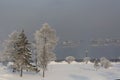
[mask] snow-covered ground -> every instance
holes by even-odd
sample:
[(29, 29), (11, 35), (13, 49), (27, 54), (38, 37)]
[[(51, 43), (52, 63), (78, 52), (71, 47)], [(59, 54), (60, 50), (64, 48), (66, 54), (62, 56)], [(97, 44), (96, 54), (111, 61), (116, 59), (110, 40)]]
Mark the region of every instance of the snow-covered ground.
[(21, 77), (20, 78), (19, 73), (13, 73), (5, 67), (0, 64), (1, 65), (0, 70), (0, 80), (113, 80), (120, 79), (120, 63), (112, 63), (112, 67), (108, 69), (100, 68), (100, 69), (96, 71), (93, 66), (93, 63), (87, 63), (89, 64), (81, 63), (74, 62), (70, 64), (68, 64), (64, 61), (60, 63), (53, 62), (52, 61), (50, 65), (49, 63), (48, 70), (46, 73), (46, 75), (44, 79), (41, 77), (41, 73), (29, 72), (24, 72), (23, 77)]

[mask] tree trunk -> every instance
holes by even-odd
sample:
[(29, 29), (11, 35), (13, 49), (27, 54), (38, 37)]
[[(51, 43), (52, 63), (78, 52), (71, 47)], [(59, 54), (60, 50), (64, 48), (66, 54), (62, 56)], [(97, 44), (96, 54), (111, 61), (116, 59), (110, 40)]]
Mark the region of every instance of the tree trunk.
[(36, 73), (38, 73), (38, 68), (37, 59), (37, 57), (35, 61), (36, 69)]
[(23, 71), (21, 67), (20, 76), (21, 78), (23, 74)]
[(43, 64), (44, 62), (43, 67), (44, 65), (43, 70), (43, 78), (45, 77), (45, 73), (46, 63), (45, 65), (46, 61), (46, 57), (45, 59), (46, 55), (46, 45), (45, 47), (46, 43), (47, 40), (45, 36), (44, 40), (44, 44), (43, 51)]
[(43, 70), (43, 79), (45, 76), (45, 70)]

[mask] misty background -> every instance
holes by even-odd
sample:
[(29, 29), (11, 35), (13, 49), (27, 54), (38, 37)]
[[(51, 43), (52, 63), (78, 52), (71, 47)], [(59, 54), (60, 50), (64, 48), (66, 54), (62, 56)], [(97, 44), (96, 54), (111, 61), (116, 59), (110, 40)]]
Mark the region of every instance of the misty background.
[[(20, 32), (23, 28), (24, 29), (26, 34), (27, 34), (30, 41), (34, 41), (34, 37), (33, 35), (38, 28), (39, 30), (46, 21), (51, 27), (55, 29), (59, 38), (59, 42), (55, 51), (57, 55), (58, 59), (62, 59), (69, 55), (73, 56), (77, 58), (81, 58), (85, 57), (85, 49), (88, 48), (88, 55), (93, 58), (97, 57), (99, 58), (104, 56), (108, 58), (117, 58), (120, 54), (120, 46), (116, 46), (98, 47), (90, 47), (88, 42), (92, 39), (103, 38), (120, 39), (120, 0), (0, 0), (0, 35), (1, 47), (3, 42), (3, 41), (8, 38), (8, 34), (12, 33), (15, 30), (19, 30)], [(63, 48), (62, 42), (68, 40), (78, 41), (82, 40), (79, 47), (71, 48)]]

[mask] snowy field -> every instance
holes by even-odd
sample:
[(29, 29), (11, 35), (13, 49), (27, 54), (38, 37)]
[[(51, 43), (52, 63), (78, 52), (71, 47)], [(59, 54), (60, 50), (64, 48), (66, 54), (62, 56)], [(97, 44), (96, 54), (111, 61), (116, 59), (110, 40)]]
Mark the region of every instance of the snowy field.
[(28, 73), (29, 72), (24, 72), (23, 75), (23, 77), (21, 77), (20, 78), (19, 73), (13, 73), (5, 67), (0, 64), (1, 65), (0, 70), (0, 80), (113, 80), (120, 79), (120, 63), (112, 63), (112, 67), (108, 69), (100, 68), (100, 69), (96, 71), (93, 66), (93, 63), (87, 63), (89, 64), (81, 63), (73, 62), (72, 64), (68, 64), (65, 62), (58, 63), (54, 62), (51, 62), (51, 64), (49, 64), (48, 69), (46, 73), (46, 75), (44, 79), (41, 77), (41, 73), (30, 72)]

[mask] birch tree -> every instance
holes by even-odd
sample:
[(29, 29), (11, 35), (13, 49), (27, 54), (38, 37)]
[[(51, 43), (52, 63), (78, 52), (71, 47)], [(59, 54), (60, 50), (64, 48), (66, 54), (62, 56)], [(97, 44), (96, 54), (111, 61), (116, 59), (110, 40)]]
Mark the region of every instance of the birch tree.
[(54, 50), (57, 43), (58, 39), (56, 35), (56, 31), (50, 27), (46, 22), (45, 25), (44, 23), (41, 29), (40, 27), (40, 29), (36, 31), (34, 35), (35, 35), (36, 46), (37, 56), (37, 66), (39, 66), (43, 71), (43, 77), (45, 77), (45, 71), (47, 70), (47, 66), (49, 62), (53, 59), (53, 55), (55, 58), (54, 54), (53, 50)]

